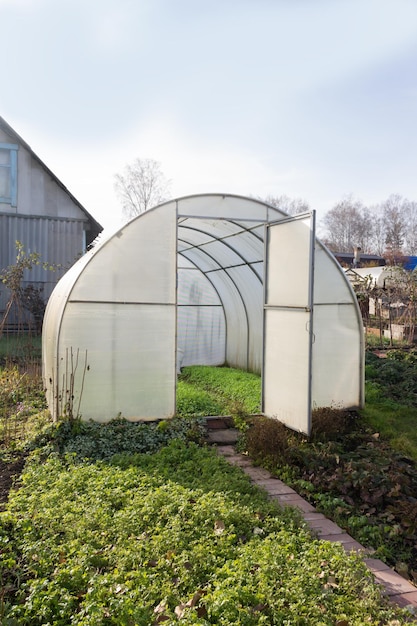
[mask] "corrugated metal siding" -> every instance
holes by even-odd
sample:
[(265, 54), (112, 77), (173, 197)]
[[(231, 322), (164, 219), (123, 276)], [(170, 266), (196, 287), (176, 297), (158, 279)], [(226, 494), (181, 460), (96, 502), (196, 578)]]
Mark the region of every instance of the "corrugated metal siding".
[[(16, 241), (20, 241), (23, 245), (26, 253), (37, 252), (40, 256), (40, 260), (54, 266), (59, 265), (63, 268), (56, 271), (45, 270), (41, 265), (34, 266), (32, 270), (25, 271), (23, 287), (31, 283), (38, 288), (42, 286), (44, 299), (48, 298), (59, 279), (65, 272), (83, 252), (84, 236), (83, 238), (84, 220), (61, 219), (46, 217), (34, 217), (4, 214), (0, 214), (0, 270), (16, 262)], [(0, 320), (5, 309), (6, 304), (10, 295), (8, 290), (0, 284)], [(16, 310), (10, 319), (10, 323), (16, 323), (17, 314)]]

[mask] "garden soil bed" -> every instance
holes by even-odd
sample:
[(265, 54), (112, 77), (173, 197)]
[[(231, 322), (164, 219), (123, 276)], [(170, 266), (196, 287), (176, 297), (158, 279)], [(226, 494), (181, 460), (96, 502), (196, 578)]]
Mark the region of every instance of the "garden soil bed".
[(0, 459), (0, 511), (4, 510), (10, 490), (16, 480), (20, 475), (24, 467), (27, 454), (22, 454), (13, 460), (6, 462)]

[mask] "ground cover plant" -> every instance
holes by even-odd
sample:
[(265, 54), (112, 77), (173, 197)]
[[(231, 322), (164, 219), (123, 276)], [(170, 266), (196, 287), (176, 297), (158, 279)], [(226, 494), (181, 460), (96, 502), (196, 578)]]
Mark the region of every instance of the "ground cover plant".
[[(28, 454), (31, 459), (23, 475), (23, 487), (14, 492), (0, 520), (0, 621), (4, 626), (62, 624), (221, 624), (393, 624), (409, 623), (402, 613), (386, 605), (359, 558), (346, 556), (337, 546), (313, 540), (293, 512), (276, 510), (242, 475), (203, 446), (204, 424), (196, 415), (229, 413), (246, 435), (242, 447), (255, 432), (248, 414), (259, 411), (260, 378), (226, 368), (184, 368), (176, 411), (185, 416), (155, 424), (132, 424), (120, 417), (107, 425), (68, 420), (45, 426), (42, 393), (36, 385), (24, 400), (33, 407), (32, 428), (24, 428), (18, 440), (0, 444), (4, 466), (19, 473)], [(376, 545), (377, 555), (413, 576), (410, 547), (415, 538), (412, 511), (403, 509), (402, 517), (409, 520), (407, 544), (399, 524), (384, 509), (386, 533), (377, 524), (378, 509), (368, 496), (397, 507), (399, 495), (415, 491), (412, 465), (402, 454), (396, 455), (403, 465), (393, 471), (393, 450), (357, 416), (322, 412), (314, 424), (314, 437), (308, 442), (272, 420), (267, 421), (287, 433), (263, 430), (263, 461), (274, 471), (283, 471), (282, 477), (338, 522), (351, 519), (350, 533), (365, 544)], [(305, 479), (297, 473), (302, 459), (316, 471)], [(14, 385), (15, 395), (10, 396), (9, 411), (14, 412), (21, 393)], [(357, 513), (347, 497), (364, 502), (365, 509)], [(371, 481), (378, 463), (381, 470), (376, 488)], [(350, 465), (363, 453), (368, 465)], [(272, 448), (279, 452), (273, 464), (267, 452)], [(378, 446), (386, 446), (386, 458), (382, 463)], [(386, 476), (401, 482), (393, 491)], [(244, 380), (248, 375), (248, 402)], [(289, 448), (294, 452), (290, 463), (287, 455)], [(222, 389), (221, 376), (229, 377)]]
[[(225, 367), (192, 366), (182, 368), (181, 375), (179, 379), (179, 386), (183, 384), (205, 394), (219, 405), (219, 409), (223, 409), (223, 414), (254, 414), (260, 412), (261, 390), (261, 380), (259, 375), (243, 371), (235, 368)], [(213, 411), (204, 415), (217, 415), (222, 413)]]
[(387, 604), (360, 558), (346, 555), (340, 546), (312, 539), (292, 509), (280, 509), (257, 489), (241, 471), (217, 456), (213, 449), (174, 440), (154, 454), (118, 454), (108, 462), (78, 459), (71, 455), (52, 455), (40, 461), (38, 453), (33, 456), (22, 477), (22, 486), (11, 494), (7, 510), (0, 515), (2, 591), (0, 605), (2, 625), (85, 625), (216, 624), (224, 625), (287, 624), (357, 625), (406, 624), (405, 613)]

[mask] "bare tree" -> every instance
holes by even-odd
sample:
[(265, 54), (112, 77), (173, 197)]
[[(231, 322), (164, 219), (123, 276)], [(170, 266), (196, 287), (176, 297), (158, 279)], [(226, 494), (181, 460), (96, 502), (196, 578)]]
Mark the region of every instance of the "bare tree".
[(413, 201), (406, 200), (404, 208), (405, 225), (404, 240), (404, 247), (406, 254), (413, 255), (417, 255), (417, 202)]
[(170, 198), (170, 182), (163, 173), (159, 162), (151, 159), (143, 159), (137, 158), (132, 163), (125, 166), (123, 173), (115, 174), (115, 190), (121, 202), (124, 215), (129, 219), (138, 215), (150, 208)]
[(382, 256), (386, 249), (386, 231), (385, 222), (381, 205), (374, 205), (369, 208), (369, 214), (371, 218), (372, 227), (371, 230), (371, 240), (369, 246), (369, 252), (375, 254)]
[(258, 199), (270, 205), (291, 215), (295, 215), (300, 213), (304, 213), (310, 211), (310, 207), (308, 203), (304, 199), (298, 198), (291, 198), (284, 194), (283, 195), (277, 196), (269, 195), (264, 198), (258, 196)]
[(397, 256), (401, 255), (403, 251), (404, 238), (406, 229), (406, 220), (405, 209), (406, 203), (402, 197), (397, 194), (392, 194), (386, 201), (382, 203), (383, 216), (386, 230), (386, 244), (388, 256), (392, 257), (392, 261)]
[(369, 250), (369, 243), (371, 239), (372, 218), (369, 212), (360, 201), (349, 195), (327, 212), (323, 219), (323, 223), (325, 230), (325, 240), (329, 247), (340, 252), (352, 252), (354, 247), (359, 246), (364, 251)]

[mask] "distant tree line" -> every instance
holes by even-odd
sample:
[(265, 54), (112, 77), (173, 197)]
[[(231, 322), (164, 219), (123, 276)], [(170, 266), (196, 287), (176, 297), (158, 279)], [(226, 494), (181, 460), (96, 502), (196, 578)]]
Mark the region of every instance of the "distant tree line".
[(360, 247), (364, 253), (373, 254), (389, 257), (404, 255), (417, 255), (417, 202), (411, 201), (397, 194), (392, 194), (383, 202), (368, 207), (359, 200), (350, 195), (346, 197), (327, 212), (321, 223), (325, 234), (322, 238), (325, 244), (333, 250), (341, 252), (351, 252), (356, 247)]
[[(392, 194), (384, 201), (378, 204), (367, 206), (360, 200), (351, 195), (345, 197), (326, 213), (320, 224), (323, 234), (320, 239), (331, 249), (338, 252), (350, 252), (359, 247), (363, 253), (372, 254), (393, 258), (403, 255), (417, 255), (417, 202), (409, 200), (397, 194)], [(124, 172), (115, 175), (115, 191), (120, 200), (125, 217), (129, 219), (170, 198), (170, 181), (166, 178), (158, 161), (137, 158), (133, 163), (126, 165)], [(291, 215), (307, 212), (311, 210), (307, 201), (301, 198), (291, 198), (286, 195), (270, 195), (266, 197), (256, 196), (254, 197)]]

